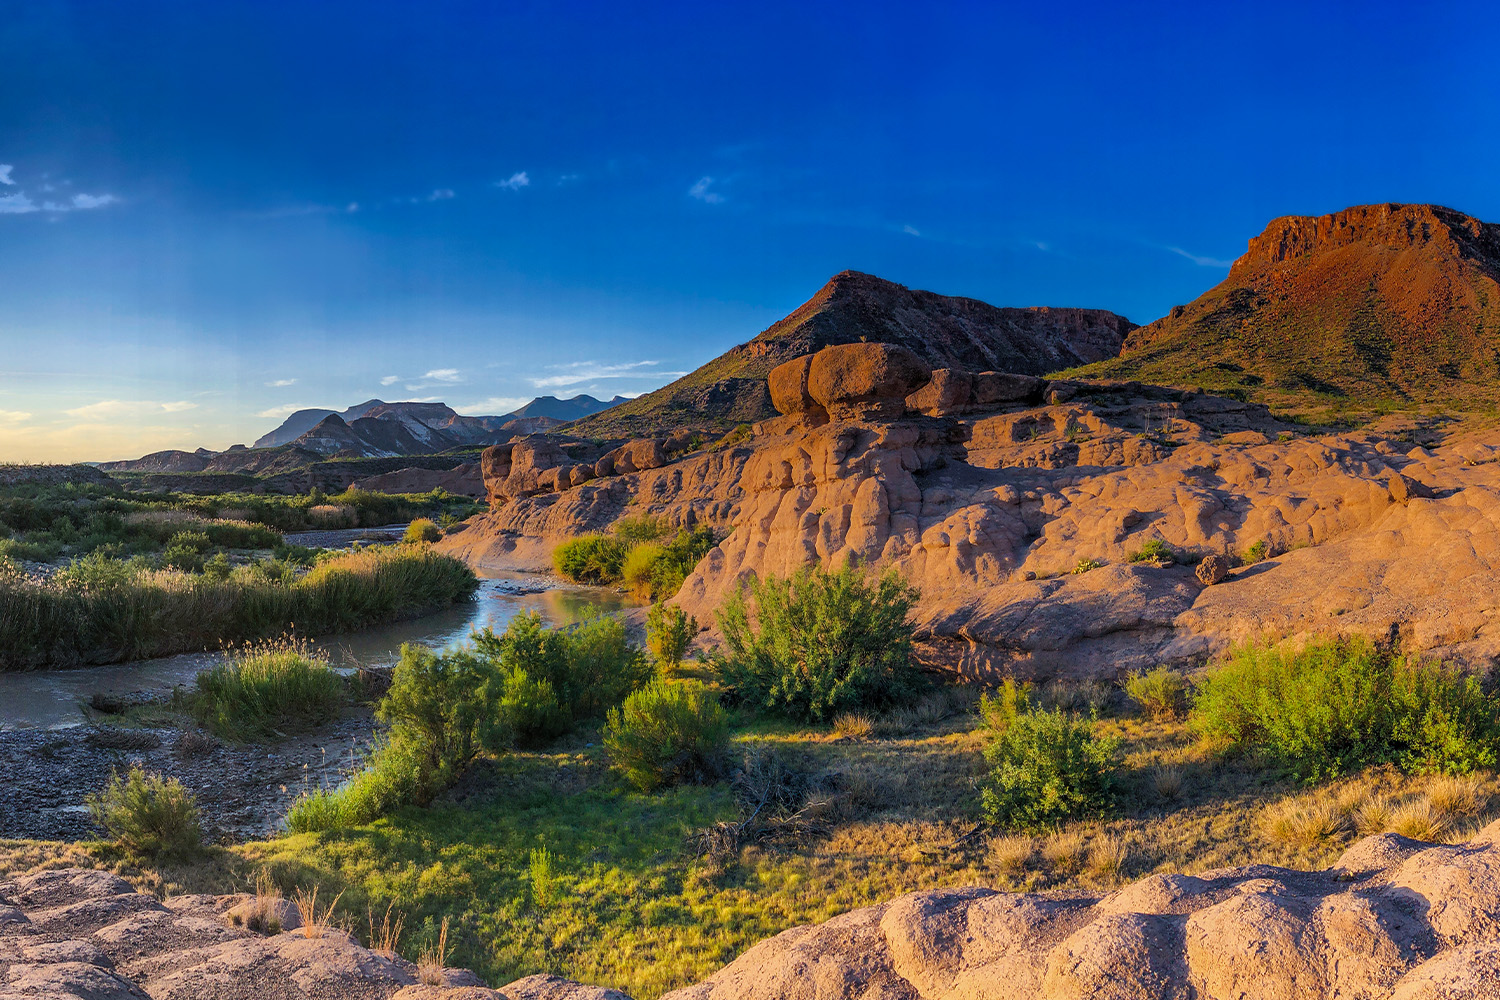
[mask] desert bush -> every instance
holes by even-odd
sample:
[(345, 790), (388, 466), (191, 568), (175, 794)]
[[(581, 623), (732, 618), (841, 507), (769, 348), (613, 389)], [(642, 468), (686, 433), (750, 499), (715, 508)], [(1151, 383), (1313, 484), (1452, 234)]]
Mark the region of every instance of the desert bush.
[(224, 662), (198, 675), (190, 700), (193, 716), (219, 736), (232, 739), (264, 738), (275, 732), (319, 724), (336, 716), (344, 700), (344, 682), (326, 661), (312, 657), (305, 645), (285, 640), (244, 647)]
[(755, 612), (753, 623), (744, 593), (734, 593), (718, 614), (727, 649), (713, 658), (733, 697), (748, 705), (806, 721), (821, 721), (845, 711), (882, 707), (907, 699), (919, 686), (919, 676), (909, 660), (913, 627), (907, 618), (919, 594), (892, 570), (872, 584), (851, 566), (832, 572), (805, 569), (788, 579), (771, 576), (752, 583), (750, 590)]
[(560, 575), (576, 582), (594, 584), (608, 584), (620, 581), (628, 545), (617, 538), (595, 534), (581, 536), (559, 545), (553, 552), (554, 567)]
[(480, 720), (487, 716), (485, 700), (490, 665), (469, 650), (441, 653), (404, 643), (387, 692), (377, 708), (377, 717), (389, 725), (391, 742), (405, 743), (416, 750), (417, 768), (414, 785), (416, 803), (425, 805), (433, 795), (452, 784), (481, 748)]
[(1159, 665), (1149, 672), (1132, 674), (1125, 682), (1126, 693), (1141, 706), (1142, 710), (1155, 719), (1173, 719), (1181, 716), (1186, 706), (1187, 683), (1181, 673)]
[(697, 634), (698, 626), (697, 620), (679, 608), (657, 603), (648, 608), (646, 624), (646, 639), (647, 647), (662, 670), (669, 671), (681, 664), (689, 645)]
[(990, 769), (982, 794), (983, 808), (990, 819), (1004, 826), (1033, 829), (1063, 820), (1106, 811), (1114, 802), (1116, 759), (1120, 744), (1119, 738), (1097, 736), (1093, 721), (1075, 718), (1059, 710), (1032, 709), (1015, 713), (1001, 729), (995, 731), (984, 753)]
[(635, 544), (627, 553), (622, 563), (621, 574), (622, 581), (636, 597), (643, 599), (651, 599), (653, 589), (653, 576), (665, 550), (663, 546), (649, 541)]
[(660, 556), (653, 565), (651, 579), (651, 595), (654, 600), (666, 600), (677, 594), (686, 578), (693, 570), (701, 559), (716, 546), (717, 540), (713, 530), (705, 526), (700, 526), (691, 530), (680, 530), (675, 538), (664, 546)]
[(435, 522), (427, 518), (419, 518), (412, 521), (408, 526), (403, 537), (403, 543), (432, 543), (438, 541), (442, 538), (442, 531)]
[(1495, 766), (1500, 745), (1500, 701), (1485, 691), (1479, 679), (1444, 665), (1380, 650), (1367, 640), (1313, 642), (1298, 652), (1254, 644), (1235, 649), (1224, 663), (1207, 674), (1196, 689), (1189, 723), (1200, 733), (1232, 751), (1256, 751), (1306, 782), (1337, 776), (1371, 764), (1391, 763), (1410, 771), (1461, 773)]
[(612, 525), (611, 530), (616, 537), (628, 543), (655, 542), (667, 532), (667, 526), (660, 518), (647, 514), (622, 517)]
[(123, 777), (116, 772), (102, 791), (89, 797), (87, 801), (92, 816), (126, 851), (139, 857), (155, 860), (170, 857), (182, 857), (201, 848), (201, 829), (196, 801), (179, 780), (145, 772), (137, 765)]
[(1089, 572), (1095, 569), (1103, 567), (1104, 563), (1090, 557), (1082, 557), (1070, 572), (1074, 575), (1078, 575)]
[(728, 719), (715, 694), (698, 682), (657, 680), (626, 698), (620, 708), (610, 709), (602, 740), (613, 767), (642, 792), (667, 785), (704, 782), (718, 777), (723, 771), (728, 738)]
[(1270, 557), (1270, 548), (1268, 542), (1264, 539), (1260, 539), (1245, 549), (1240, 555), (1240, 561), (1247, 566), (1256, 564)]
[(1173, 549), (1163, 540), (1159, 538), (1150, 538), (1139, 549), (1129, 555), (1128, 559), (1129, 563), (1140, 563), (1145, 562), (1163, 564), (1175, 562), (1177, 557)]

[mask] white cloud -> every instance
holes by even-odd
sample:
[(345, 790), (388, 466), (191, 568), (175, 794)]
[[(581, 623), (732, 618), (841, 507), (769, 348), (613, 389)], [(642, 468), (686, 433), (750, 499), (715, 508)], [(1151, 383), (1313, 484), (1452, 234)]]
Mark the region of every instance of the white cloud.
[(15, 424), (23, 422), (31, 418), (32, 414), (28, 412), (4, 410), (0, 410), (0, 424)]
[(556, 375), (528, 378), (535, 388), (555, 388), (578, 385), (600, 379), (641, 378), (674, 378), (683, 376), (688, 372), (641, 371), (659, 365), (659, 361), (646, 360), (619, 364), (605, 364), (594, 361), (575, 362), (570, 364), (549, 366), (549, 370), (558, 371)]
[(917, 237), (921, 236), (920, 231), (910, 224), (903, 226), (903, 232), (906, 234)]
[(310, 408), (300, 404), (288, 404), (281, 406), (275, 407), (256, 413), (256, 416), (262, 418), (283, 418), (298, 410)]
[(452, 189), (440, 188), (432, 191), (427, 197), (427, 201), (432, 202), (452, 199), (455, 197), (455, 193)]
[(279, 379), (266, 382), (265, 385), (269, 387), (288, 387), (297, 383), (298, 378), (290, 378), (286, 379)]
[(108, 399), (65, 410), (67, 415), (86, 420), (98, 420), (115, 419), (165, 413), (175, 413), (196, 408), (197, 404), (187, 401), (170, 401), (164, 402), (133, 400)]
[(531, 397), (501, 397), (497, 396), (467, 404), (455, 405), (454, 409), (461, 414), (478, 416), (483, 415), (505, 415), (517, 409), (531, 401)]
[(716, 204), (724, 202), (724, 197), (718, 193), (709, 189), (714, 182), (714, 178), (710, 176), (702, 176), (689, 190), (687, 194), (691, 197), (709, 204)]
[(360, 207), (358, 202), (351, 201), (346, 205), (345, 210), (346, 213), (354, 213), (359, 211)]
[(15, 183), (11, 176), (13, 165), (9, 164), (0, 164), (0, 184), (9, 185), (14, 185)]
[(100, 195), (78, 194), (73, 197), (71, 206), (75, 209), (85, 210), (103, 207), (114, 203), (119, 200), (116, 196), (109, 194)]
[(17, 193), (0, 196), (0, 214), (20, 214), (38, 211), (37, 207), (24, 192), (15, 192)]
[(1205, 256), (1196, 255), (1176, 246), (1167, 246), (1166, 250), (1183, 257), (1202, 267), (1223, 268), (1230, 268), (1234, 262)]
[(455, 383), (463, 381), (460, 371), (456, 369), (437, 369), (429, 371), (422, 376), (423, 379), (447, 383)]
[(509, 178), (503, 181), (496, 181), (495, 186), (507, 189), (514, 191), (518, 191), (523, 188), (529, 186), (531, 182), (527, 172), (523, 171), (519, 171), (510, 176)]
[(579, 173), (567, 173), (559, 176), (556, 182), (558, 186), (566, 185), (580, 180), (582, 175)]
[(383, 386), (389, 386), (394, 384), (400, 380), (400, 376), (394, 375), (389, 375), (381, 378), (379, 383)]

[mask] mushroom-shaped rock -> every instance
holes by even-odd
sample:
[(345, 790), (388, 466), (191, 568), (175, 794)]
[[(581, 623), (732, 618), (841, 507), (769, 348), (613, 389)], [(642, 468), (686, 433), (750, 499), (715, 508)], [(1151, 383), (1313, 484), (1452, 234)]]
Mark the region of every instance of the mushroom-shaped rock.
[(772, 369), (768, 377), (768, 388), (772, 402), (778, 412), (789, 416), (809, 411), (817, 405), (808, 391), (809, 372), (814, 356), (810, 354), (795, 358)]
[(814, 355), (808, 372), (808, 392), (835, 420), (898, 420), (904, 412), (907, 397), (925, 385), (931, 379), (931, 370), (913, 352), (901, 347), (879, 342), (828, 346)]

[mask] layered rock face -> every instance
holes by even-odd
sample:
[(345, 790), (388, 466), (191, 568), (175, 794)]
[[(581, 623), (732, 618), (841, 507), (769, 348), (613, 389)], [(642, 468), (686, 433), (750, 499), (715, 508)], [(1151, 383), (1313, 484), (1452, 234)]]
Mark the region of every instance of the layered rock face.
[[(1297, 436), (1258, 406), (1197, 393), (1125, 383), (1103, 385), (941, 369), (930, 374), (889, 345), (847, 345), (786, 363), (768, 381), (784, 416), (761, 422), (743, 443), (717, 451), (679, 453), (662, 440), (636, 442), (616, 450), (652, 467), (573, 456), (542, 440), (486, 453), (485, 474), (495, 509), (440, 545), (481, 564), (543, 568), (554, 545), (581, 532), (603, 530), (624, 514), (652, 514), (672, 525), (709, 524), (729, 533), (692, 574), (676, 600), (706, 625), (727, 593), (753, 576), (789, 574), (806, 565), (894, 567), (920, 588), (918, 650), (927, 663), (969, 676), (1104, 677), (1162, 662), (1192, 664), (1240, 639), (1308, 634), (1366, 634), (1475, 664), (1500, 654), (1500, 596), (1489, 583), (1500, 568), (1500, 455), (1491, 433), (1460, 436), (1431, 451), (1373, 433), (1313, 437)], [(1217, 555), (1205, 570), (1129, 561), (1152, 538), (1193, 556)], [(1254, 546), (1270, 556), (1254, 566), (1235, 565)], [(1084, 560), (1103, 566), (1074, 574)]]

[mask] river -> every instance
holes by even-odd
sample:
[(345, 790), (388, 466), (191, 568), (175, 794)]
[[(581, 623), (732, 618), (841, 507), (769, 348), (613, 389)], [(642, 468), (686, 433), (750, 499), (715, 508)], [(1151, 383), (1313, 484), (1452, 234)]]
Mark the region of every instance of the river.
[[(575, 586), (540, 574), (499, 572), (483, 576), (475, 597), (430, 616), (316, 640), (310, 644), (340, 669), (394, 664), (403, 643), (415, 643), (443, 649), (464, 642), (472, 630), (489, 627), (501, 630), (517, 614), (535, 610), (554, 625), (573, 621), (593, 606), (612, 613), (635, 604), (623, 595), (603, 588)], [(198, 673), (222, 661), (222, 653), (194, 653), (113, 665), (65, 670), (0, 673), (0, 731), (25, 728), (64, 729), (85, 722), (79, 705), (96, 692), (118, 695), (170, 690), (177, 685), (190, 684)]]

